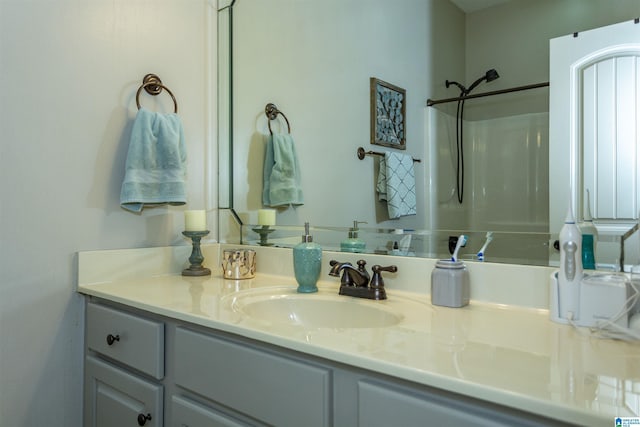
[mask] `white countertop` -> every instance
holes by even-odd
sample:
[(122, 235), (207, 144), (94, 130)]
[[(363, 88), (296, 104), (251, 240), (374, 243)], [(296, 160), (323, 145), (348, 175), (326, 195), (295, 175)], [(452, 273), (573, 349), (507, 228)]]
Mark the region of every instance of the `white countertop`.
[[(158, 270), (131, 267), (101, 262), (102, 272), (96, 272), (97, 261), (108, 259), (112, 251), (80, 253), (79, 292), (169, 317), (232, 333), (320, 357), (522, 410), (581, 425), (613, 425), (614, 417), (640, 417), (640, 345), (590, 337), (586, 330), (551, 322), (545, 309), (512, 306), (472, 300), (469, 306), (457, 309), (432, 306), (428, 294), (394, 290), (387, 285), (388, 301), (356, 301), (363, 304), (379, 304), (403, 310), (403, 319), (398, 325), (381, 328), (335, 329), (308, 329), (301, 326), (268, 324), (248, 318), (232, 310), (231, 303), (235, 292), (256, 288), (281, 287), (280, 291), (295, 292), (296, 284), (293, 277), (261, 273), (249, 280), (224, 280), (215, 268), (213, 276), (203, 278), (182, 276), (171, 266)], [(320, 294), (338, 294), (338, 280), (323, 280), (319, 281)], [(178, 255), (170, 251), (159, 258), (183, 265)], [(109, 264), (118, 272), (109, 275)], [(217, 252), (210, 252), (204, 256), (217, 257)], [(148, 259), (149, 250), (139, 250)], [(189, 249), (179, 248), (182, 254)], [(314, 298), (315, 293), (304, 297)]]

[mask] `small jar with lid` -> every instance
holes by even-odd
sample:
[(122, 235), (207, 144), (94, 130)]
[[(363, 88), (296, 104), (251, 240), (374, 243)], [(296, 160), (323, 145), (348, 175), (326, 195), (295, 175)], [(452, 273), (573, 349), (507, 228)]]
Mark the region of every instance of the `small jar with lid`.
[(469, 304), (470, 294), (470, 286), (469, 273), (464, 263), (460, 261), (445, 260), (437, 261), (435, 268), (432, 272), (431, 277), (431, 301), (433, 305), (459, 308)]

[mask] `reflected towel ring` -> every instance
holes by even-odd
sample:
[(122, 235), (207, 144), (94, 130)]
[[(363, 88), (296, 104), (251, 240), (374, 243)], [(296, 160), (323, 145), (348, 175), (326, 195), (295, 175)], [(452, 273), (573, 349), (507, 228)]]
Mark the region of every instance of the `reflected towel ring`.
[[(358, 147), (357, 151), (357, 155), (358, 159), (362, 160), (364, 159), (366, 155), (373, 155), (385, 157), (385, 153), (381, 152), (373, 151), (367, 151), (362, 147)], [(412, 157), (413, 162), (420, 163), (421, 163), (421, 160)]]
[(270, 124), (271, 121), (276, 119), (278, 114), (282, 115), (287, 125), (288, 133), (291, 133), (291, 128), (288, 120), (286, 116), (272, 103), (268, 103), (265, 108), (265, 113), (268, 118), (268, 126), (271, 136), (273, 133)]
[(174, 105), (174, 113), (177, 114), (178, 110), (177, 100), (173, 94), (162, 82), (158, 76), (154, 74), (148, 74), (144, 76), (142, 85), (138, 89), (136, 93), (136, 103), (138, 110), (141, 108), (139, 97), (143, 88), (144, 90), (151, 95), (155, 96), (161, 93), (163, 89), (170, 95), (173, 101)]

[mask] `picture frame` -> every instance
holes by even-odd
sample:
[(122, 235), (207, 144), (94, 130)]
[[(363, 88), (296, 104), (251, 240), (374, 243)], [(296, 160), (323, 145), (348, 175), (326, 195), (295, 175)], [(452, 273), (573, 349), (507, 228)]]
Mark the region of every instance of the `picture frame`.
[(402, 150), (406, 150), (406, 93), (405, 89), (399, 87), (371, 76), (370, 81), (371, 137), (371, 144), (390, 147)]

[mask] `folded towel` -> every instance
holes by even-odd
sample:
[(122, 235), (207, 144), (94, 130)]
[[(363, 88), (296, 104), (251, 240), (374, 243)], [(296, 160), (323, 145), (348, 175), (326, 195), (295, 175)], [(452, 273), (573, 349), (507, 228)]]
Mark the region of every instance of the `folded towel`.
[(379, 171), (377, 183), (377, 190), (379, 194), (379, 200), (387, 202), (388, 211), (390, 220), (403, 216), (416, 214), (416, 197), (415, 180), (412, 156), (393, 152), (385, 152), (385, 156), (380, 159)]
[(294, 205), (300, 205), (304, 204), (301, 186), (300, 170), (293, 139), (290, 134), (272, 134), (267, 140), (263, 173), (263, 205), (272, 207)]
[(164, 204), (181, 205), (186, 203), (185, 179), (186, 175), (186, 149), (182, 124), (178, 116), (173, 113), (156, 113), (142, 108), (137, 111), (131, 134), (125, 168), (125, 175), (121, 190), (120, 201), (122, 207), (133, 212), (141, 212), (145, 206), (155, 206)]

